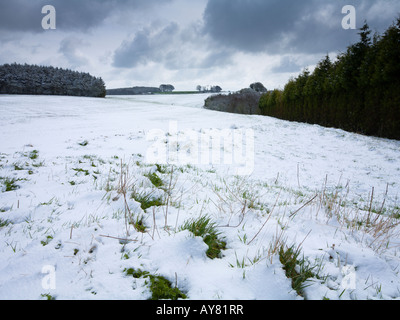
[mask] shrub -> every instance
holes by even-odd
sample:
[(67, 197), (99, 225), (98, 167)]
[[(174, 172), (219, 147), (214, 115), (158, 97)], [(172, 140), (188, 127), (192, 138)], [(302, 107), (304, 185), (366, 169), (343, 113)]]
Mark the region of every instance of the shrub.
[(231, 113), (248, 114), (261, 114), (259, 106), (259, 102), (261, 94), (251, 89), (244, 89), (236, 93), (227, 95), (216, 95), (208, 97), (205, 101), (205, 108), (211, 110), (227, 112)]

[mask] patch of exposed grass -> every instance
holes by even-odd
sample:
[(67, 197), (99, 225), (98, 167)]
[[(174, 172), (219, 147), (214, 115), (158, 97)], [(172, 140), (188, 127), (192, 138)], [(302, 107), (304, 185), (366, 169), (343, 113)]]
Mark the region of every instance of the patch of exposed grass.
[(166, 165), (162, 165), (156, 164), (157, 172), (162, 173), (160, 174), (164, 174), (168, 173), (168, 167)]
[(16, 182), (21, 180), (22, 179), (18, 179), (6, 177), (0, 177), (0, 181), (4, 186), (4, 192), (7, 192), (14, 191), (20, 188), (19, 185), (16, 184)]
[(77, 144), (83, 147), (85, 147), (90, 143), (86, 140), (83, 141)]
[(141, 233), (145, 233), (147, 229), (146, 225), (145, 225), (143, 220), (144, 220), (143, 216), (138, 217), (136, 219), (131, 222), (131, 223), (134, 227), (136, 231)]
[(90, 175), (89, 171), (81, 168), (73, 168), (72, 170), (76, 172), (76, 174), (81, 173), (82, 173), (86, 176)]
[(17, 171), (22, 171), (26, 169), (19, 163), (14, 163), (13, 166), (14, 166), (14, 170)]
[(164, 206), (164, 200), (160, 197), (154, 197), (151, 192), (149, 194), (133, 192), (131, 195), (131, 198), (140, 203), (143, 210), (145, 210), (154, 206), (160, 207), (159, 206)]
[[(286, 247), (282, 245), (279, 250), (279, 259), (282, 264), (285, 271), (286, 276), (291, 280), (292, 284), (292, 288), (296, 291), (298, 295), (304, 297), (304, 289), (312, 284), (306, 284), (309, 279), (315, 278), (322, 279), (319, 275), (319, 271), (321, 270), (321, 265), (316, 265), (312, 266), (308, 263), (304, 257), (300, 258), (299, 259), (301, 251), (298, 247), (296, 250), (294, 246), (290, 247)], [(318, 268), (317, 272), (313, 271)]]
[(134, 277), (136, 279), (142, 278), (146, 279), (145, 285), (148, 285), (150, 290), (152, 294), (151, 298), (148, 300), (170, 300), (187, 299), (187, 296), (177, 287), (173, 288), (171, 282), (164, 277), (152, 274), (146, 271), (143, 271), (139, 269), (137, 270), (131, 268), (123, 270), (126, 274), (126, 275)]
[(45, 163), (44, 161), (40, 161), (42, 162), (34, 163), (31, 165), (36, 168), (43, 167), (44, 167)]
[(151, 182), (156, 188), (161, 188), (164, 184), (161, 178), (155, 173), (153, 173), (145, 175)]
[(34, 150), (30, 152), (28, 156), (31, 160), (36, 160), (39, 156), (39, 152), (38, 150)]
[(185, 222), (184, 226), (181, 226), (180, 230), (187, 230), (194, 234), (195, 236), (202, 237), (204, 242), (206, 243), (209, 248), (206, 253), (209, 258), (213, 259), (221, 257), (221, 250), (226, 250), (226, 242), (219, 239), (220, 233), (217, 231), (215, 223), (212, 223), (210, 218), (204, 215), (203, 217)]
[(6, 220), (0, 219), (0, 228), (2, 228), (7, 226), (12, 223), (8, 220)]
[(53, 239), (53, 238), (52, 236), (48, 236), (47, 235), (46, 240), (41, 241), (41, 243), (43, 246), (47, 246)]
[(41, 297), (44, 298), (44, 299), (49, 301), (56, 300), (56, 298), (50, 294), (48, 293), (44, 294), (41, 294)]

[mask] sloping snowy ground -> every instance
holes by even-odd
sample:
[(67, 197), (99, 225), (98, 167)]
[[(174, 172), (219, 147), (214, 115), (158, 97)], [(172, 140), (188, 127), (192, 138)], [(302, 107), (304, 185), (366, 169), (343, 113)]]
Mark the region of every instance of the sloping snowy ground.
[[(104, 99), (64, 97), (0, 96), (0, 299), (148, 299), (151, 294), (145, 279), (136, 279), (126, 274), (127, 269), (143, 270), (167, 278), (191, 299), (394, 299), (400, 297), (399, 240), (400, 142), (356, 135), (339, 130), (282, 121), (273, 118), (220, 113), (201, 109), (206, 95), (167, 95), (159, 96), (111, 97)], [(280, 245), (301, 249), (300, 258), (312, 267), (315, 276), (307, 281), (302, 298), (293, 290), (276, 250)], [(184, 222), (201, 216), (210, 216), (227, 245), (220, 258), (212, 260), (206, 256), (207, 246), (201, 238), (180, 229)], [(130, 192), (162, 198), (164, 205), (143, 210), (138, 202), (127, 196), (128, 212), (118, 187), (122, 171)], [(147, 230), (142, 234), (126, 223), (126, 215), (142, 219)], [(148, 177), (152, 172), (162, 179), (162, 186), (155, 186)]]

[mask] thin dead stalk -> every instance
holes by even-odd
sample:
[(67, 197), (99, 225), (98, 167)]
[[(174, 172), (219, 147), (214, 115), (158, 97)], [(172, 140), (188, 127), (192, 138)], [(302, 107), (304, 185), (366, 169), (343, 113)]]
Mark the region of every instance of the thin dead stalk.
[(129, 169), (128, 165), (124, 171), (122, 159), (121, 158), (120, 171), (120, 177), (119, 184), (118, 193), (123, 195), (124, 201), (124, 210), (125, 223), (126, 233), (128, 237), (129, 235), (129, 220), (131, 219), (132, 215), (127, 200), (127, 194), (129, 186), (130, 179), (129, 176)]
[(311, 204), (318, 196), (318, 194), (316, 194), (316, 195), (301, 207), (300, 208), (289, 215), (290, 218), (294, 217), (295, 215), (307, 206)]
[(299, 190), (301, 187), (300, 183), (300, 179), (299, 174), (300, 176), (299, 170), (300, 172), (299, 162), (297, 165), (297, 178), (298, 186)]
[(371, 224), (370, 223), (371, 214), (372, 210), (372, 206), (374, 195), (374, 187), (372, 187), (372, 191), (371, 196), (370, 204), (367, 220), (367, 225)]
[(273, 213), (276, 206), (280, 197), (281, 192), (280, 192), (277, 197), (276, 201), (273, 207), (266, 220), (263, 224), (259, 231), (256, 234), (248, 244), (249, 245), (255, 240), (268, 222), (272, 216), (272, 212)]
[(242, 209), (241, 210), (240, 219), (237, 225), (231, 226), (230, 223), (231, 217), (229, 220), (227, 224), (227, 225), (222, 226), (218, 226), (218, 227), (223, 228), (238, 228), (243, 222), (246, 215), (246, 213), (247, 201), (245, 201)]
[[(167, 191), (166, 207), (164, 215), (165, 221), (165, 228), (168, 224), (168, 211), (171, 198), (172, 189), (172, 183), (174, 170), (174, 166), (172, 166), (169, 183)], [(176, 182), (175, 181), (174, 188), (176, 184)]]
[(275, 255), (279, 252), (280, 248), (284, 246), (286, 244), (287, 240), (287, 238), (284, 238), (285, 230), (287, 229), (283, 228), (279, 228), (278, 224), (277, 227), (277, 228), (275, 236), (274, 236), (272, 241), (268, 250), (268, 256), (272, 265), (272, 260)]
[(106, 235), (100, 235), (100, 237), (102, 237), (114, 239), (126, 242), (137, 242), (137, 240), (128, 239), (124, 238), (115, 237)]
[(153, 209), (153, 231), (151, 236), (152, 240), (154, 240), (155, 232), (157, 229), (157, 233), (160, 239), (161, 239), (161, 237), (158, 230), (156, 223), (155, 208), (154, 206)]

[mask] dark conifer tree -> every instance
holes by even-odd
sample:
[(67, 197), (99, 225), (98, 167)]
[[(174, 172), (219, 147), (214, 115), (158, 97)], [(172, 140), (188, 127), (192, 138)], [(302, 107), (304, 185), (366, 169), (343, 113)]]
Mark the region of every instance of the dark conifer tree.
[(101, 97), (105, 97), (106, 93), (104, 81), (100, 78), (94, 77), (87, 73), (83, 73), (59, 68), (33, 65), (22, 65), (14, 63), (14, 64), (7, 64), (0, 66), (0, 94), (20, 94), (43, 95), (57, 95), (78, 96)]
[(263, 114), (278, 117), (282, 119), (321, 124), (327, 126), (332, 126), (350, 131), (389, 138), (400, 139), (400, 17), (382, 36), (375, 34), (372, 38), (370, 29), (366, 21), (359, 33), (360, 41), (347, 48), (346, 52), (339, 54), (337, 59), (333, 64), (328, 55), (317, 66), (312, 74), (306, 70), (296, 78), (289, 80), (280, 96), (277, 92), (268, 92), (260, 100), (260, 108)]

